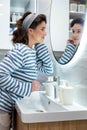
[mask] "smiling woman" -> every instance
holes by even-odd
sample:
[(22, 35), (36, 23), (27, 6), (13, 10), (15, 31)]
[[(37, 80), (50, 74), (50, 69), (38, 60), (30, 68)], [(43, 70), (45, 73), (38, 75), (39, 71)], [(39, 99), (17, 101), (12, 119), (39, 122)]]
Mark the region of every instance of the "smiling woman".
[[(71, 30), (69, 29), (70, 23), (69, 21), (74, 20), (78, 18), (79, 18), (78, 22), (81, 18), (82, 19), (84, 20), (86, 15), (85, 10), (83, 14), (83, 12), (79, 12), (77, 8), (76, 12), (72, 12), (69, 7), (72, 2), (77, 2), (79, 6), (79, 3), (82, 3), (85, 7), (85, 0), (84, 2), (80, 0), (76, 1), (71, 1), (73, 0), (67, 1), (69, 0), (60, 2), (60, 6), (59, 3), (55, 0), (55, 2), (52, 0), (51, 9), (51, 14), (50, 21), (51, 19), (50, 25), (51, 43), (54, 57), (56, 60), (56, 61), (62, 64), (65, 64), (69, 62), (73, 57), (75, 53), (78, 49), (78, 45), (75, 45), (77, 41), (78, 40), (74, 38), (74, 43), (75, 43), (74, 45), (76, 46), (73, 46), (73, 43), (70, 47), (69, 45), (71, 44), (68, 44), (69, 42), (72, 43), (72, 36), (74, 35), (78, 35), (75, 33), (73, 33), (72, 26), (71, 27), (72, 29)], [(73, 54), (70, 52), (68, 54), (68, 58), (66, 54), (67, 60), (66, 58), (64, 62), (62, 62), (59, 60), (63, 54), (64, 53), (67, 51), (67, 46), (69, 46), (68, 50), (70, 48), (72, 48)], [(56, 21), (54, 25), (53, 20), (53, 18), (55, 22)], [(60, 15), (60, 12), (62, 12), (64, 13), (61, 13), (61, 17)], [(67, 45), (66, 47), (66, 42), (68, 42)], [(69, 40), (69, 41), (67, 40), (68, 38)], [(72, 45), (73, 47), (73, 48), (71, 47)], [(83, 24), (82, 27), (83, 29)], [(81, 33), (82, 35), (82, 30)], [(80, 34), (79, 36), (81, 37)], [(81, 41), (81, 38), (80, 39)], [(80, 44), (80, 41), (79, 42)]]
[(60, 64), (66, 64), (67, 63), (72, 59), (76, 52), (80, 43), (81, 37), (83, 32), (84, 20), (81, 18), (76, 18), (78, 19), (74, 19), (71, 23), (72, 34), (70, 39), (67, 40), (67, 44), (65, 48), (65, 50), (61, 57), (58, 61)]

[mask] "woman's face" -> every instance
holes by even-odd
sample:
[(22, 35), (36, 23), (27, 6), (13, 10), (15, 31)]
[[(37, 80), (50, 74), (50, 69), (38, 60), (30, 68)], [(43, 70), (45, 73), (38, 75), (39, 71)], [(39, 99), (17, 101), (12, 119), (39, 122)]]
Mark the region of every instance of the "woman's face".
[(83, 30), (83, 26), (80, 24), (74, 24), (74, 26), (72, 28), (72, 38), (75, 44), (76, 42), (77, 44), (81, 42), (80, 41), (82, 34)]
[(46, 23), (43, 21), (42, 23), (38, 25), (35, 29), (31, 29), (32, 33), (30, 34), (34, 43), (34, 44), (43, 42), (44, 39), (46, 35)]

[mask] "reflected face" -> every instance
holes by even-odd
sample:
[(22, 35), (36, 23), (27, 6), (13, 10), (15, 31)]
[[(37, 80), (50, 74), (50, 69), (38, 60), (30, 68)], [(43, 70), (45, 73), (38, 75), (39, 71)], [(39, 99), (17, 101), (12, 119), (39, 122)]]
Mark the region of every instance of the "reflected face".
[(72, 28), (72, 39), (76, 45), (80, 43), (81, 38), (83, 30), (83, 26), (80, 24), (74, 24), (74, 26)]

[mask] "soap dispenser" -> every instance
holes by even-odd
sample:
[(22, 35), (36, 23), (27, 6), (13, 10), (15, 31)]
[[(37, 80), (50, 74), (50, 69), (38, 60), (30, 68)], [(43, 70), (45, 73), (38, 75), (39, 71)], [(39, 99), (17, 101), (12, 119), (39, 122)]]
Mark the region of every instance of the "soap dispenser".
[(43, 85), (45, 87), (46, 95), (52, 98), (53, 99), (57, 98), (56, 97), (56, 89), (57, 83), (58, 82), (54, 81), (54, 76), (48, 76), (48, 78), (47, 82), (44, 82)]
[(59, 91), (59, 95), (60, 103), (64, 104), (65, 105), (72, 105), (73, 104), (74, 90), (74, 89), (67, 80), (60, 80)]

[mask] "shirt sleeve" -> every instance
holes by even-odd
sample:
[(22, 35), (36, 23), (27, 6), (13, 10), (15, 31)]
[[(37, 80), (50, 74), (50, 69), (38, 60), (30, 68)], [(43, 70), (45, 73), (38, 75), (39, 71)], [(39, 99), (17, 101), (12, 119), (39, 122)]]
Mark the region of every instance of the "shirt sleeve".
[(66, 46), (65, 50), (61, 57), (58, 61), (58, 63), (63, 64), (65, 64), (69, 62), (73, 57), (77, 49), (77, 48), (74, 44), (70, 43), (69, 42)]
[(22, 97), (30, 95), (31, 89), (31, 83), (22, 81), (20, 81), (16, 78), (12, 77), (12, 74), (13, 72), (21, 67), (22, 67), (23, 62), (23, 58), (22, 53), (18, 50), (15, 50), (7, 52), (3, 60), (0, 64), (0, 87), (2, 90), (6, 90), (12, 93), (16, 93), (15, 94), (20, 96)]
[(39, 44), (38, 44), (34, 47), (36, 48), (37, 60), (38, 67), (41, 72), (43, 72), (48, 75), (53, 74), (53, 65), (52, 60), (48, 51), (48, 50), (47, 46), (43, 43)]

